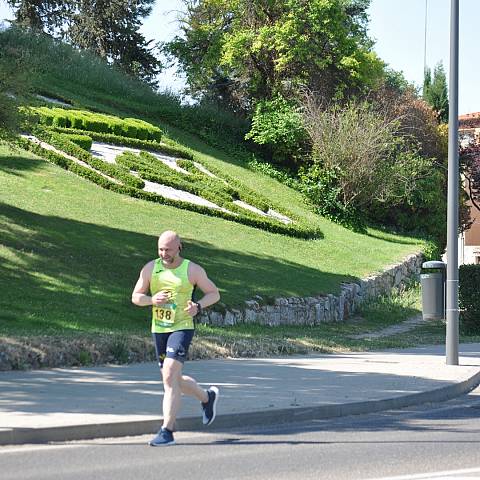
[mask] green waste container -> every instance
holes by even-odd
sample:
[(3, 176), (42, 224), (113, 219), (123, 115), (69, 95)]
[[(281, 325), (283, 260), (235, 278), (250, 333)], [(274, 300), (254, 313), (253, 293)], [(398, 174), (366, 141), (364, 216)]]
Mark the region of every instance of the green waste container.
[(422, 263), (422, 271), (420, 276), (422, 297), (422, 311), (423, 319), (429, 319), (434, 320), (445, 319), (446, 299), (445, 295), (446, 269), (446, 264), (441, 261), (430, 261)]

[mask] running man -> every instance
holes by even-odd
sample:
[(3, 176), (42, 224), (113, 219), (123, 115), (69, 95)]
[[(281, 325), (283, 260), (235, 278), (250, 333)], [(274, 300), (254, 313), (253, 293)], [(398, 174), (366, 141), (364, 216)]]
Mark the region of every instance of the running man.
[[(216, 413), (216, 405), (219, 395), (218, 387), (212, 386), (204, 391), (193, 378), (182, 374), (183, 365), (194, 333), (194, 324), (193, 317), (201, 312), (205, 308), (219, 301), (220, 297), (217, 287), (208, 277), (204, 269), (191, 261), (181, 257), (182, 244), (179, 236), (174, 231), (164, 231), (158, 239), (158, 250), (159, 258), (148, 263), (143, 267), (132, 294), (132, 302), (138, 306), (152, 306), (152, 335), (155, 343), (156, 353), (161, 370), (164, 388), (163, 409), (163, 425), (157, 435), (148, 443), (152, 446), (165, 446), (175, 444), (173, 433), (176, 418), (179, 412), (182, 394), (192, 396), (200, 400), (203, 413), (203, 425), (209, 425), (214, 421)], [(197, 286), (205, 295), (197, 302), (192, 301), (193, 291)]]

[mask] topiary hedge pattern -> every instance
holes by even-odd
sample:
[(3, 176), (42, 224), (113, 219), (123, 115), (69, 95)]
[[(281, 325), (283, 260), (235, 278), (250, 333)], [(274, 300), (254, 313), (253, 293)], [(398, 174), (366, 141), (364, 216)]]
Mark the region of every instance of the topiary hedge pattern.
[(36, 130), (35, 134), (39, 139), (84, 162), (96, 170), (126, 185), (136, 188), (142, 189), (145, 185), (143, 180), (129, 173), (129, 170), (117, 165), (108, 163), (94, 157), (88, 152), (84, 150), (76, 144), (68, 139), (66, 135), (48, 131)]
[(460, 318), (460, 327), (463, 333), (468, 334), (480, 334), (480, 265), (472, 264), (470, 265), (461, 265), (459, 268), (459, 306), (461, 311)]
[(36, 154), (61, 167), (93, 182), (102, 187), (121, 194), (125, 194), (132, 197), (192, 211), (199, 213), (222, 218), (226, 220), (232, 221), (271, 232), (305, 239), (322, 238), (323, 234), (319, 229), (310, 227), (303, 225), (287, 225), (275, 222), (267, 218), (256, 218), (246, 215), (241, 216), (199, 205), (188, 202), (170, 200), (159, 195), (126, 185), (117, 184), (106, 178), (99, 173), (82, 166), (71, 160), (53, 151), (45, 149), (39, 145), (21, 137), (18, 142), (21, 147), (31, 151)]
[[(142, 120), (131, 118), (121, 119), (117, 117), (84, 111), (56, 108), (39, 107), (30, 109), (38, 116), (38, 123), (33, 132), (39, 139), (84, 162), (94, 170), (31, 142), (22, 139), (22, 145), (58, 165), (94, 182), (102, 187), (137, 198), (173, 206), (227, 219), (273, 232), (301, 238), (322, 238), (319, 228), (313, 228), (298, 221), (294, 224), (285, 224), (276, 218), (265, 217), (235, 204), (234, 200), (240, 200), (264, 212), (268, 212), (272, 204), (256, 192), (247, 188), (240, 182), (209, 164), (204, 165), (191, 150), (182, 146), (170, 139), (161, 137), (160, 129)], [(92, 140), (165, 154), (178, 158), (177, 164), (189, 173), (176, 171), (147, 151), (141, 151), (138, 155), (129, 151), (117, 156), (115, 165), (91, 156), (90, 151)], [(144, 191), (145, 180), (165, 185), (197, 195), (218, 205), (222, 210), (177, 200), (170, 200), (158, 194)], [(295, 216), (278, 206), (273, 208), (295, 221)], [(215, 176), (208, 175), (198, 168), (199, 163)]]
[[(212, 178), (202, 172), (195, 165), (194, 161), (202, 165), (208, 170), (219, 178), (222, 182), (226, 181), (232, 188), (231, 194), (234, 200), (241, 200), (248, 204), (253, 206), (266, 213), (271, 208), (293, 220), (298, 220), (295, 215), (278, 205), (273, 205), (272, 202), (265, 200), (256, 192), (247, 188), (241, 182), (210, 165), (206, 165), (190, 150), (165, 137), (162, 139), (162, 143), (135, 139), (103, 133), (95, 132), (85, 132), (94, 140), (114, 145), (119, 145), (152, 151), (157, 153), (161, 153), (178, 158), (177, 165), (194, 174), (201, 175), (203, 179), (208, 178)], [(170, 175), (174, 171), (168, 167), (166, 171), (169, 178), (161, 183), (175, 188), (186, 189), (178, 177), (175, 183), (164, 183), (172, 179)], [(59, 127), (48, 128), (48, 130), (63, 133), (73, 133), (78, 134), (84, 132), (75, 129)], [(230, 208), (240, 212), (245, 213), (245, 209), (235, 205)], [(143, 177), (143, 178), (154, 182), (158, 181), (157, 177)], [(188, 192), (201, 195), (198, 189), (194, 191), (189, 189)]]

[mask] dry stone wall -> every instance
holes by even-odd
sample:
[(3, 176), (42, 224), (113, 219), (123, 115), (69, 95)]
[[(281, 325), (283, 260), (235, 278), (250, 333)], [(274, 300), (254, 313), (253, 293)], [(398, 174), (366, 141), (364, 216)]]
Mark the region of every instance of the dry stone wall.
[(226, 326), (244, 323), (255, 323), (272, 326), (285, 325), (316, 325), (326, 322), (342, 322), (355, 312), (360, 304), (365, 301), (400, 288), (413, 280), (417, 280), (420, 272), (423, 259), (422, 253), (409, 255), (402, 263), (388, 267), (381, 273), (362, 279), (357, 283), (345, 283), (341, 285), (341, 291), (339, 295), (330, 294), (314, 297), (308, 297), (276, 298), (271, 304), (267, 304), (263, 298), (258, 296), (251, 300), (246, 301), (243, 309), (227, 309), (223, 312), (212, 310), (205, 310), (198, 321), (206, 324)]

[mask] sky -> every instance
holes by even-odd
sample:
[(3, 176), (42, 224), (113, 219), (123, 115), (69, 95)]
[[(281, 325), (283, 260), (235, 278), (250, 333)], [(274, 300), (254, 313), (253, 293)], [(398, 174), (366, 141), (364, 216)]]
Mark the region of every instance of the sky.
[[(449, 54), (450, 16), (451, 0), (372, 0), (369, 10), (370, 21), (369, 26), (369, 35), (375, 42), (374, 50), (393, 70), (402, 71), (407, 80), (418, 86), (422, 85), (425, 65), (433, 70), (436, 64), (442, 62), (448, 77), (449, 71)], [(478, 51), (476, 36), (480, 14), (480, 0), (459, 0), (460, 23), (459, 46), (459, 114), (480, 112), (480, 91), (478, 87), (480, 75), (480, 64), (477, 59)], [(178, 15), (182, 8), (182, 0), (157, 0), (151, 15), (144, 22), (142, 32), (147, 40), (168, 41), (178, 32)], [(182, 90), (185, 82), (176, 75), (173, 68), (163, 72), (159, 78), (160, 89)], [(12, 18), (12, 13), (4, 1), (0, 0), (0, 19)]]

